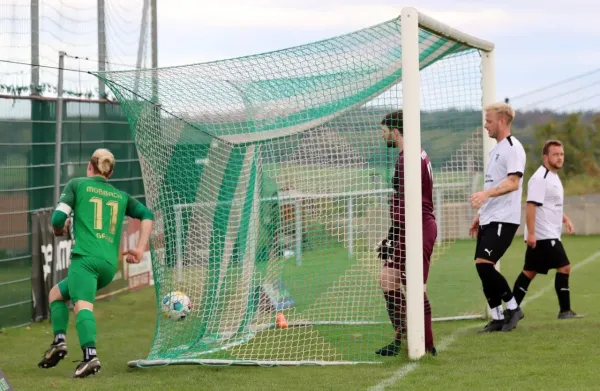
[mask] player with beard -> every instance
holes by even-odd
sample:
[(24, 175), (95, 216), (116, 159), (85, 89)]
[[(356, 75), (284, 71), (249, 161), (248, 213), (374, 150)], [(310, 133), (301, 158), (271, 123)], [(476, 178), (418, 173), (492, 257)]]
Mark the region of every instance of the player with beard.
[[(383, 239), (378, 248), (378, 256), (383, 260), (380, 282), (387, 305), (388, 314), (395, 331), (394, 341), (388, 345), (376, 351), (376, 354), (383, 356), (394, 356), (398, 354), (400, 349), (402, 336), (406, 333), (406, 301), (403, 290), (406, 285), (405, 206), (404, 166), (403, 145), (403, 115), (402, 110), (388, 114), (381, 122), (383, 133), (382, 137), (390, 148), (396, 148), (400, 150), (395, 167), (393, 179), (393, 191), (390, 201), (391, 226), (387, 237)], [(426, 293), (426, 284), (428, 276), (431, 256), (437, 235), (437, 228), (433, 205), (433, 177), (431, 163), (426, 152), (422, 149), (421, 156), (422, 218), (423, 240), (423, 271), (425, 326), (425, 347), (427, 352), (433, 355), (437, 354), (434, 342), (432, 327), (432, 315), (431, 306)]]
[(573, 312), (570, 305), (569, 277), (571, 269), (570, 263), (561, 241), (562, 226), (564, 222), (568, 234), (574, 233), (573, 224), (563, 211), (564, 192), (561, 180), (557, 173), (564, 165), (564, 150), (561, 142), (557, 140), (548, 140), (542, 148), (543, 163), (532, 176), (528, 183), (526, 214), (525, 240), (527, 245), (523, 270), (516, 280), (513, 291), (516, 301), (520, 304), (525, 296), (529, 285), (537, 273), (547, 274), (550, 269), (556, 269), (555, 282), (555, 287), (560, 309), (558, 319), (566, 319), (583, 317)]

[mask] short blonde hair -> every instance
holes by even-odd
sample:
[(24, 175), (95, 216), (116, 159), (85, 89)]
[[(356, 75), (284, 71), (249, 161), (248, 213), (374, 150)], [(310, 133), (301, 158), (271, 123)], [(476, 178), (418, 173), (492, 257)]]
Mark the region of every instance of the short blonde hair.
[(515, 111), (510, 104), (503, 102), (498, 102), (487, 105), (484, 109), (486, 111), (492, 111), (504, 116), (507, 120), (507, 124), (510, 125), (516, 116)]
[(90, 162), (94, 168), (96, 172), (102, 175), (107, 176), (113, 172), (115, 164), (115, 159), (113, 154), (107, 149), (102, 148), (96, 150), (91, 157)]

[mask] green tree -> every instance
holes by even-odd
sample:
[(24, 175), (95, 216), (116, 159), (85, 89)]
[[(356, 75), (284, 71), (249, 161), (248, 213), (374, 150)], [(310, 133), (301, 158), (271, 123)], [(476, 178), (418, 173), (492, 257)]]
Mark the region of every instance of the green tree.
[(579, 194), (600, 191), (600, 115), (596, 116), (591, 122), (583, 122), (580, 114), (572, 114), (562, 121), (551, 121), (534, 127), (535, 139), (533, 144), (525, 146), (527, 157), (526, 179), (542, 164), (542, 149), (545, 142), (551, 139), (559, 140), (563, 143), (565, 154), (565, 163), (561, 175), (565, 184), (567, 194)]

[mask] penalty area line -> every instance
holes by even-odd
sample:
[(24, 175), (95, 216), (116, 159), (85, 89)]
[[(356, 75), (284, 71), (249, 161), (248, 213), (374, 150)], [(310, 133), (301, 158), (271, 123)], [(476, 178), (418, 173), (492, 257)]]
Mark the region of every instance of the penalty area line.
[[(373, 387), (369, 388), (369, 391), (380, 391), (399, 382), (407, 375), (415, 370), (419, 367), (419, 361), (406, 363), (402, 366), (388, 378), (379, 383)], [(445, 350), (453, 343), (454, 343), (460, 334), (480, 325), (471, 325), (469, 326), (458, 329), (448, 336), (443, 338), (437, 348), (440, 352)], [(522, 307), (542, 297), (546, 293), (554, 288), (554, 283), (551, 282), (531, 296), (526, 298), (521, 304)], [(593, 262), (600, 257), (600, 252), (599, 250), (582, 261), (572, 265), (571, 269), (574, 271), (587, 265), (588, 264)]]

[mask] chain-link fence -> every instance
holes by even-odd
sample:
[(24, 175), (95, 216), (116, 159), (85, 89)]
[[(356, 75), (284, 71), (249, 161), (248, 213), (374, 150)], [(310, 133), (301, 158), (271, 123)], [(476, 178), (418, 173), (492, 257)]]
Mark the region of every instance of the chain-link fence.
[[(56, 99), (23, 97), (0, 97), (0, 328), (25, 324), (31, 320), (32, 310), (31, 265), (31, 213), (36, 210), (53, 207), (55, 161), (56, 112), (57, 104)], [(61, 189), (71, 178), (85, 175), (89, 159), (94, 150), (102, 147), (110, 149), (115, 156), (117, 163), (116, 169), (111, 181), (116, 187), (127, 192), (144, 202), (144, 190), (135, 147), (127, 121), (119, 106), (110, 101), (82, 101), (65, 99), (63, 110), (60, 174)]]

